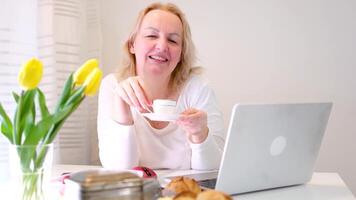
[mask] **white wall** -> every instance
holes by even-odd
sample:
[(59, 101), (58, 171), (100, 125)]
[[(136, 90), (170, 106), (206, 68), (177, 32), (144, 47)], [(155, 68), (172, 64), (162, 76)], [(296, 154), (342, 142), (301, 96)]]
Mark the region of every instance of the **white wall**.
[[(316, 171), (325, 171), (338, 172), (356, 195), (356, 161), (355, 157), (356, 147), (355, 123), (356, 119), (355, 93), (356, 85), (355, 73), (356, 61), (356, 1), (348, 0), (274, 0), (270, 1), (256, 0), (219, 1), (211, 0), (200, 1), (194, 0), (179, 0), (173, 1), (183, 9), (187, 16), (191, 26), (194, 40), (198, 50), (199, 64), (206, 68), (206, 74), (217, 94), (227, 123), (230, 115), (230, 110), (235, 102), (299, 102), (332, 101), (334, 105), (332, 113), (316, 166)], [(113, 71), (118, 67), (122, 44), (139, 11), (151, 1), (129, 0), (107, 0), (102, 2), (103, 32), (103, 61), (106, 73)]]

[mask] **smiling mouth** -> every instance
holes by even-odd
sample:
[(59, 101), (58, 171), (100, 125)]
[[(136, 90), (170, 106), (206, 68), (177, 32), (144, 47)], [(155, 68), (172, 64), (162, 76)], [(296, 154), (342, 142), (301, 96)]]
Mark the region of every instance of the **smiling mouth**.
[(154, 55), (150, 55), (152, 56), (148, 56), (149, 58), (155, 61), (162, 62), (167, 62), (168, 60), (169, 59), (160, 56)]

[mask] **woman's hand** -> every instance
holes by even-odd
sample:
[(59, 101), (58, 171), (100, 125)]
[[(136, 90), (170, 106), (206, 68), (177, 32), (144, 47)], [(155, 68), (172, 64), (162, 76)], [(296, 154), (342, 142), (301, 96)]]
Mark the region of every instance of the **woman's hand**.
[(133, 77), (130, 77), (120, 82), (118, 87), (117, 90), (120, 97), (128, 106), (132, 106), (137, 108), (140, 112), (147, 112), (147, 111), (152, 104), (147, 98), (143, 88), (143, 84), (144, 85), (143, 81), (140, 77), (136, 76)]
[(190, 108), (181, 113), (180, 116), (177, 121), (177, 124), (181, 126), (185, 132), (186, 132), (189, 139), (192, 143), (201, 143), (206, 139), (208, 135), (207, 118), (207, 113), (203, 111), (192, 108)]

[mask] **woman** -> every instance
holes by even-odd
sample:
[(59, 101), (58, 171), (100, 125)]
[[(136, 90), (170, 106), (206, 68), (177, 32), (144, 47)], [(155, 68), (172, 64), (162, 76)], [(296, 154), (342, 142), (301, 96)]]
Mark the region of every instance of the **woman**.
[[(133, 31), (125, 44), (124, 50), (127, 54), (128, 60), (124, 64), (124, 69), (118, 74), (109, 74), (102, 82), (99, 95), (98, 122), (98, 133), (100, 157), (102, 164), (105, 168), (120, 169), (129, 169), (135, 166), (140, 165), (156, 169), (168, 168), (173, 169), (217, 169), (221, 158), (222, 148), (224, 142), (222, 117), (217, 107), (213, 91), (208, 87), (206, 83), (200, 80), (197, 75), (198, 68), (192, 68), (195, 56), (194, 48), (191, 38), (190, 28), (183, 13), (173, 4), (165, 4), (155, 3), (150, 5), (140, 13)], [(148, 112), (154, 99), (168, 99), (177, 101), (177, 110), (180, 114), (178, 119), (174, 122), (151, 121), (142, 116), (143, 112)]]

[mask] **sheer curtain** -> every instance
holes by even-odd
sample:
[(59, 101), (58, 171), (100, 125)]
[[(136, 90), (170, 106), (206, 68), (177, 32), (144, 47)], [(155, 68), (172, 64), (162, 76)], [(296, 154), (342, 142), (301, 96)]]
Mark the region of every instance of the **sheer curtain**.
[[(100, 5), (98, 0), (4, 0), (0, 9), (0, 101), (12, 118), (15, 107), (11, 92), (20, 90), (17, 84), (17, 74), (22, 62), (33, 56), (40, 58), (44, 64), (44, 76), (40, 85), (46, 96), (50, 109), (54, 106), (63, 86), (64, 82), (70, 73), (79, 67), (86, 59), (94, 57), (100, 60), (101, 48)], [(80, 107), (67, 121), (61, 130), (55, 142), (55, 163), (88, 164), (97, 163), (96, 124), (97, 98), (86, 98)], [(7, 143), (3, 136), (0, 136), (0, 180), (6, 178), (8, 154)]]

